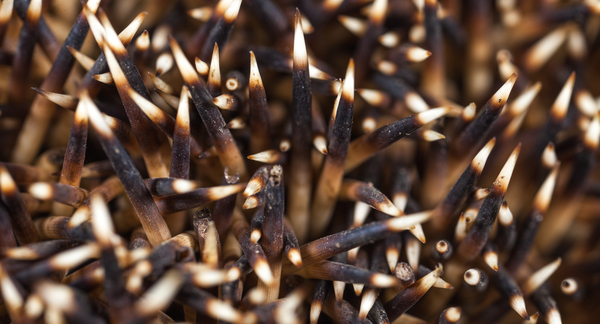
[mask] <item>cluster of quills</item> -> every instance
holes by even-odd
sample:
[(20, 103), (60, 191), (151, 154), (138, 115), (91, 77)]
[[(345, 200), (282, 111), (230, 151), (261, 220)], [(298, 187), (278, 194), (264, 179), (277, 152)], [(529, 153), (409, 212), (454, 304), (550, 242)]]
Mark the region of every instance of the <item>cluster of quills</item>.
[(81, 1), (1, 0), (0, 15), (0, 323), (508, 323), (595, 323), (600, 317), (600, 180), (596, 169), (600, 136), (600, 0), (337, 0)]

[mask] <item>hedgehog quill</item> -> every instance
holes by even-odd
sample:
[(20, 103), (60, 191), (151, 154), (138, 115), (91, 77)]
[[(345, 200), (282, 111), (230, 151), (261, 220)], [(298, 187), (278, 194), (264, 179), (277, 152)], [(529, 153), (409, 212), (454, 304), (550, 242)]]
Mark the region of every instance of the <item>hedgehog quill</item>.
[(600, 142), (600, 2), (596, 0), (557, 1), (537, 0), (522, 1), (398, 0), (349, 1), (212, 0), (208, 1), (2, 0), (0, 8), (0, 114), (0, 323), (367, 323), (591, 323), (598, 317), (600, 261), (598, 146)]

